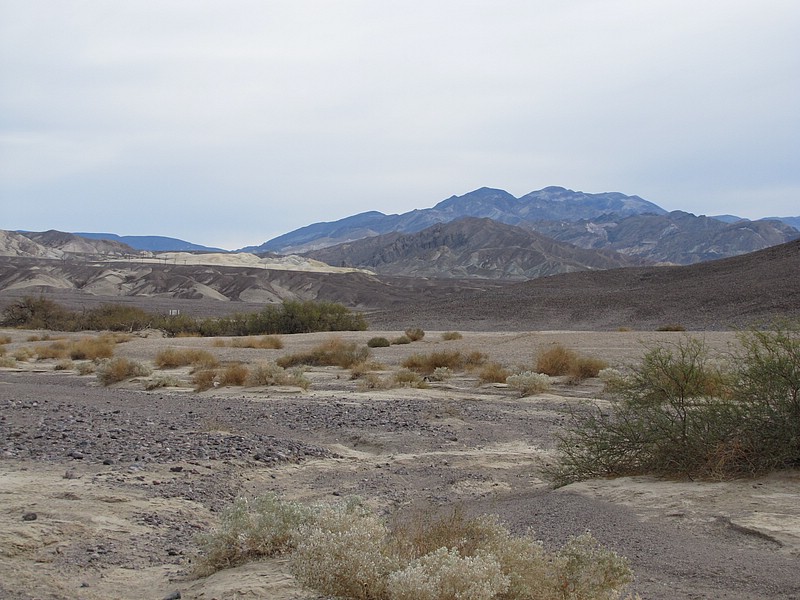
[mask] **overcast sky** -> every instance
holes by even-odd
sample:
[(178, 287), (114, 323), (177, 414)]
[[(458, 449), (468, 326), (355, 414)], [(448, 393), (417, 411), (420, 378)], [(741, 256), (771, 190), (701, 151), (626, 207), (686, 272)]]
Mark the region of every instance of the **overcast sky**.
[(587, 192), (617, 191), (638, 195), (665, 208), (704, 214), (732, 213), (747, 217), (800, 215), (800, 3), (796, 0), (425, 0), (184, 0), (0, 0), (0, 229), (114, 232), (123, 235), (165, 235), (230, 249), (255, 244), (313, 222), (333, 220), (370, 209), (397, 214), (484, 186), (502, 188), (517, 196), (552, 184)]

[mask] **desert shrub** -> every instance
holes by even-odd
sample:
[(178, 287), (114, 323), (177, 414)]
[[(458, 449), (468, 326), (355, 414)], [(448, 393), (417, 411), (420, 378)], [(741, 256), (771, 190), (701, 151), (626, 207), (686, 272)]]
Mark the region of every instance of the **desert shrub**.
[(288, 371), (274, 362), (263, 362), (251, 368), (247, 378), (243, 384), (249, 387), (283, 385), (296, 386), (306, 389), (310, 386), (310, 382), (305, 376), (302, 368), (296, 368)]
[(567, 375), (578, 359), (577, 353), (572, 350), (566, 348), (560, 344), (556, 344), (548, 348), (539, 352), (536, 359), (536, 371), (551, 376), (558, 376)]
[(485, 361), (485, 355), (479, 352), (471, 352), (465, 355), (459, 351), (454, 351), (445, 350), (441, 351), (436, 351), (426, 354), (415, 354), (408, 357), (401, 363), (403, 367), (425, 374), (431, 374), (437, 368), (442, 367), (446, 367), (452, 370), (461, 370), (478, 366)]
[(55, 364), (53, 368), (56, 371), (72, 370), (74, 366), (73, 360), (66, 359), (62, 359)]
[(219, 373), (219, 383), (223, 386), (243, 386), (248, 377), (248, 369), (244, 364), (238, 363), (233, 363), (222, 368)]
[(358, 386), (361, 391), (374, 390), (391, 389), (395, 385), (387, 378), (381, 377), (378, 373), (368, 372), (361, 375), (358, 379)]
[(561, 467), (553, 474), (558, 484), (599, 476), (650, 473), (658, 475), (715, 478), (756, 474), (800, 465), (800, 404), (797, 399), (800, 388), (800, 333), (785, 330), (755, 331), (741, 334), (741, 351), (729, 362), (711, 356), (705, 343), (697, 339), (687, 338), (650, 349), (628, 376), (611, 378), (608, 384), (613, 409), (609, 412), (588, 408), (573, 415), (573, 427), (560, 439)]
[(148, 367), (138, 362), (121, 357), (118, 357), (104, 362), (97, 367), (97, 377), (102, 385), (107, 386), (133, 377), (146, 376), (150, 375), (151, 371)]
[(524, 397), (541, 393), (550, 389), (550, 378), (547, 374), (533, 372), (529, 371), (525, 371), (514, 375), (509, 375), (506, 379), (506, 383), (512, 388), (519, 391), (520, 395)]
[(405, 329), (404, 333), (407, 338), (413, 342), (418, 341), (424, 338), (425, 332), (420, 328), (417, 327), (413, 328)]
[(215, 348), (223, 348), (227, 346), (228, 344), (225, 339), (216, 338), (211, 341), (211, 346)]
[(11, 343), (12, 339), (10, 335), (4, 334), (0, 334), (0, 346)]
[(188, 348), (167, 348), (158, 352), (154, 360), (155, 365), (159, 368), (165, 369), (176, 368), (190, 365), (198, 368), (211, 369), (217, 366), (218, 362), (215, 356), (207, 351), (202, 349)]
[(298, 503), (282, 500), (273, 494), (266, 494), (249, 501), (244, 498), (237, 499), (232, 506), (222, 512), (219, 525), (213, 531), (198, 538), (200, 555), (195, 564), (196, 574), (201, 576), (210, 574), (222, 569), (238, 565), (255, 558), (280, 555), (296, 547), (298, 530), (302, 525), (313, 520), (313, 513), (311, 508)]
[(467, 517), (458, 509), (445, 514), (419, 513), (394, 519), (391, 525), (370, 511), (355, 497), (330, 505), (305, 505), (280, 499), (274, 493), (248, 500), (240, 498), (222, 512), (219, 525), (198, 539), (200, 554), (195, 563), (196, 575), (204, 575), (266, 556), (289, 555), (290, 569), (299, 583), (321, 594), (347, 600), (464, 600), (481, 599), (514, 600), (617, 599), (633, 577), (625, 559), (599, 545), (589, 534), (569, 539), (562, 548), (551, 552), (529, 535), (516, 536), (494, 516)]
[(82, 362), (77, 364), (76, 371), (79, 375), (83, 376), (93, 374), (96, 372), (96, 364), (92, 362)]
[(734, 357), (736, 368), (733, 377), (732, 395), (745, 411), (748, 430), (739, 432), (738, 439), (721, 448), (722, 460), (731, 458), (730, 454), (740, 446), (750, 449), (749, 463), (754, 472), (764, 472), (784, 468), (795, 468), (800, 466), (800, 323), (783, 322), (777, 324), (770, 330), (753, 330), (740, 333), (739, 338), (741, 349)]
[(369, 349), (365, 347), (360, 347), (354, 342), (346, 342), (339, 338), (334, 337), (329, 339), (307, 352), (288, 355), (281, 357), (276, 361), (278, 365), (285, 368), (300, 365), (323, 366), (337, 366), (343, 368), (349, 368), (356, 364), (366, 361), (369, 356)]
[(95, 360), (113, 357), (114, 349), (114, 343), (113, 338), (102, 336), (97, 338), (83, 338), (74, 342), (69, 345), (69, 357), (75, 360)]
[(85, 311), (76, 320), (78, 329), (87, 330), (130, 331), (137, 331), (151, 327), (157, 318), (153, 315), (140, 308), (118, 304), (106, 304), (99, 307)]
[(448, 332), (443, 332), (441, 335), (442, 340), (446, 341), (450, 341), (459, 340), (463, 338), (463, 336), (460, 332), (456, 331), (450, 331)]
[(602, 369), (608, 368), (608, 363), (601, 359), (590, 357), (579, 356), (568, 372), (568, 376), (572, 382), (578, 382), (588, 378), (597, 377)]
[(536, 371), (551, 376), (568, 376), (572, 382), (576, 382), (591, 377), (596, 377), (600, 370), (608, 366), (606, 362), (600, 359), (582, 356), (558, 343), (548, 348), (539, 352), (536, 359)]
[(292, 572), (297, 580), (303, 585), (326, 595), (355, 600), (378, 600), (388, 598), (388, 576), (400, 567), (400, 558), (392, 546), (386, 523), (356, 503), (344, 503), (319, 509), (315, 520), (300, 527), (300, 540), (290, 562)]
[(57, 341), (45, 346), (38, 347), (35, 349), (37, 360), (60, 359), (66, 358), (69, 354), (67, 342)]
[(363, 378), (371, 372), (375, 370), (380, 370), (385, 369), (385, 365), (371, 361), (365, 361), (352, 365), (350, 369), (351, 373), (350, 379), (355, 380)]
[(36, 356), (36, 351), (29, 347), (19, 347), (11, 354), (16, 361), (25, 362), (32, 358), (34, 356)]
[(428, 378), (432, 381), (440, 382), (445, 381), (451, 377), (453, 373), (448, 367), (436, 367)]
[(387, 581), (389, 592), (388, 597), (392, 600), (433, 600), (448, 599), (491, 600), (498, 597), (508, 589), (510, 579), (502, 573), (501, 565), (494, 556), (484, 554), (473, 556), (461, 556), (457, 550), (443, 547), (412, 561), (406, 568), (390, 573)]
[(483, 383), (505, 383), (507, 379), (511, 374), (509, 370), (503, 367), (500, 363), (494, 362), (488, 362), (480, 370), (478, 374), (479, 380)]
[(383, 337), (373, 337), (367, 341), (367, 346), (371, 348), (384, 347), (389, 347), (391, 344), (387, 338)]
[(0, 354), (0, 367), (5, 368), (12, 368), (16, 366), (17, 360), (12, 356), (5, 356)]
[(249, 336), (242, 338), (238, 338), (231, 340), (230, 345), (232, 347), (241, 348), (264, 349), (282, 349), (284, 346), (283, 342), (280, 337), (273, 335), (265, 335), (260, 337), (253, 336)]
[(268, 305), (258, 312), (232, 315), (227, 317), (198, 319), (187, 315), (166, 315), (151, 313), (131, 306), (111, 304), (79, 312), (70, 311), (43, 297), (26, 297), (8, 305), (0, 317), (0, 325), (33, 329), (45, 329), (65, 331), (95, 330), (136, 331), (151, 328), (161, 329), (172, 335), (234, 336), (291, 333), (305, 333), (317, 331), (365, 331), (368, 325), (363, 315), (352, 312), (341, 304), (325, 302), (304, 301), (286, 301), (279, 305)]
[(181, 387), (181, 382), (176, 377), (160, 375), (155, 377), (154, 377), (145, 383), (145, 389), (149, 391), (167, 387)]
[(665, 324), (657, 327), (656, 331), (663, 332), (683, 332), (687, 329), (682, 325), (672, 323), (674, 324)]
[(391, 342), (392, 345), (404, 345), (409, 344), (411, 343), (411, 339), (404, 335), (402, 335), (392, 339)]
[(191, 381), (193, 387), (196, 392), (201, 392), (218, 386), (219, 382), (217, 370), (213, 368), (204, 368), (196, 371), (192, 374)]
[(21, 327), (32, 329), (66, 330), (71, 317), (69, 312), (56, 303), (41, 296), (38, 298), (26, 297), (12, 303), (6, 307), (0, 319), (0, 325), (12, 327)]
[(394, 373), (393, 378), (394, 383), (399, 386), (404, 387), (418, 388), (423, 389), (428, 387), (425, 379), (415, 372), (407, 369), (404, 369)]

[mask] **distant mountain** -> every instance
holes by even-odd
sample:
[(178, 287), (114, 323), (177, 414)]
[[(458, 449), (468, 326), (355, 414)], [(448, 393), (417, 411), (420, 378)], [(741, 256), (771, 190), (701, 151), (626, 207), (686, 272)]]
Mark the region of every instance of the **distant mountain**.
[(610, 216), (595, 220), (583, 220), (575, 222), (542, 222), (531, 225), (539, 232), (560, 241), (568, 242), (587, 249), (610, 249), (654, 263), (689, 264), (744, 254), (800, 238), (800, 231), (778, 221), (762, 220), (756, 221), (740, 220), (729, 224), (716, 218), (695, 215), (681, 211), (674, 211), (666, 214), (639, 214), (620, 219)]
[(135, 249), (121, 242), (101, 239), (90, 239), (74, 234), (52, 230), (42, 232), (21, 232), (21, 234), (30, 240), (42, 246), (68, 254), (82, 254), (112, 256), (124, 256), (138, 253)]
[(160, 236), (121, 236), (111, 233), (94, 233), (81, 232), (73, 234), (85, 238), (99, 240), (109, 240), (123, 243), (136, 250), (158, 252), (188, 252), (192, 251), (215, 252), (227, 252), (226, 250), (194, 244), (180, 239)]
[(248, 252), (300, 253), (389, 232), (414, 233), (438, 223), (450, 222), (464, 217), (489, 218), (499, 222), (514, 225), (542, 220), (578, 219), (592, 219), (611, 214), (624, 216), (643, 213), (662, 214), (666, 211), (654, 204), (635, 196), (628, 196), (615, 192), (591, 194), (569, 190), (559, 187), (548, 187), (517, 198), (502, 190), (483, 187), (462, 196), (453, 196), (428, 209), (420, 209), (397, 215), (386, 215), (376, 211), (359, 214), (333, 222), (317, 223), (280, 236), (261, 245), (242, 249)]
[(337, 266), (368, 268), (382, 275), (425, 277), (506, 279), (524, 280), (561, 273), (598, 269), (607, 269), (643, 263), (612, 251), (582, 249), (570, 244), (559, 242), (535, 232), (485, 218), (466, 217), (447, 223), (439, 223), (415, 233), (388, 233), (309, 252), (304, 255)]
[[(757, 220), (760, 221), (778, 221), (796, 229), (800, 230), (800, 216), (789, 216), (785, 217), (765, 217)], [(712, 218), (728, 223), (735, 223), (739, 221), (750, 220), (734, 215), (724, 214), (726, 215), (714, 215)]]
[(767, 217), (761, 220), (777, 220), (782, 222), (796, 229), (800, 230), (800, 216), (793, 217)]

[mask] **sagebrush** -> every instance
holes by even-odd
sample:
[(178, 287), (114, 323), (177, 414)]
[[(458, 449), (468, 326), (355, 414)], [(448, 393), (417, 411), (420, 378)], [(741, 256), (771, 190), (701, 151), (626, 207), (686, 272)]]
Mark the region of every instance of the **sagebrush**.
[(618, 599), (633, 578), (627, 560), (600, 545), (588, 534), (569, 539), (560, 550), (549, 551), (530, 535), (515, 535), (495, 516), (468, 517), (458, 509), (441, 514), (421, 513), (396, 517), (391, 522), (377, 516), (355, 498), (328, 505), (308, 505), (282, 500), (272, 493), (252, 500), (240, 499), (222, 513), (218, 528), (199, 539), (200, 555), (196, 563), (196, 574), (206, 575), (220, 569), (267, 556), (288, 555), (292, 572), (299, 583), (323, 595), (349, 600), (513, 600)]

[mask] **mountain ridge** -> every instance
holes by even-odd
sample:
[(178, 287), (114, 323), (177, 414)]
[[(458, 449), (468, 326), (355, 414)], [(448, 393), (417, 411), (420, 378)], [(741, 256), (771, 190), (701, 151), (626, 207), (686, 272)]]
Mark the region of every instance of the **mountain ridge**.
[(643, 264), (639, 260), (611, 251), (583, 249), (568, 243), (559, 242), (536, 232), (499, 222), (489, 218), (465, 217), (448, 222), (435, 224), (421, 231), (413, 233), (393, 232), (308, 252), (303, 255), (329, 264), (370, 269), (380, 274), (398, 276), (500, 279), (527, 279), (574, 271), (615, 268)]

